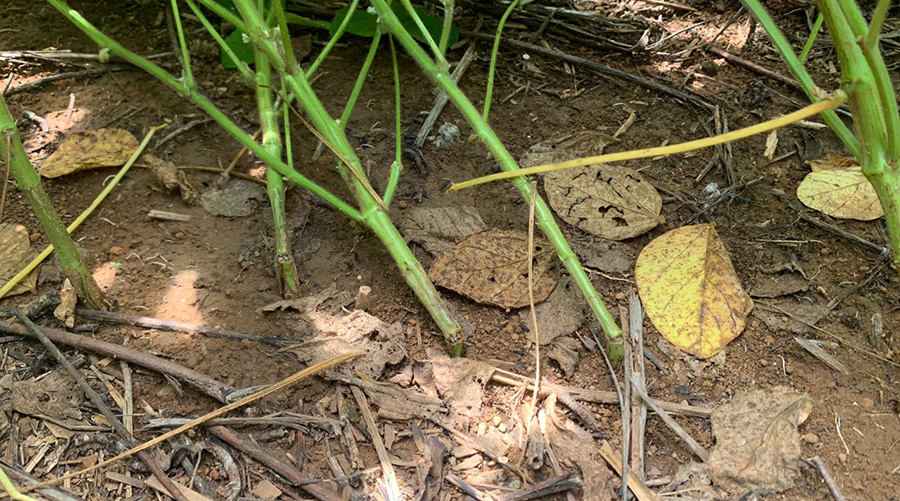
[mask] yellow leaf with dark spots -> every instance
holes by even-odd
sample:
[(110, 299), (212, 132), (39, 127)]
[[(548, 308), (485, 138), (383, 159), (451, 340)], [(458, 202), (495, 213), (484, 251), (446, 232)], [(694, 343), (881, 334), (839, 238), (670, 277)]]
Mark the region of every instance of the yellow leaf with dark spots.
[(139, 145), (137, 139), (127, 131), (122, 129), (108, 128), (70, 134), (60, 145), (55, 152), (48, 157), (39, 169), (39, 173), (45, 178), (53, 178), (83, 170), (105, 167), (112, 167), (124, 165)]
[(679, 228), (657, 238), (644, 248), (637, 260), (635, 274), (638, 290), (649, 317), (656, 329), (670, 342), (683, 351), (703, 359), (712, 357), (744, 330), (747, 317), (753, 307), (753, 301), (741, 286), (728, 253), (712, 225), (702, 224)]

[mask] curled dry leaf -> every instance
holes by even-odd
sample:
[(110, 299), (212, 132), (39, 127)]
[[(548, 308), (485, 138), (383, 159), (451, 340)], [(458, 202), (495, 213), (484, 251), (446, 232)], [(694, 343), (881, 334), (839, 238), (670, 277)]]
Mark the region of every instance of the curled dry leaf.
[(869, 221), (883, 216), (884, 212), (874, 188), (858, 168), (840, 170), (836, 169), (814, 171), (808, 174), (797, 188), (797, 198), (806, 206), (836, 218)]
[(567, 169), (548, 173), (545, 177), (545, 189), (550, 205), (563, 220), (589, 233), (612, 240), (624, 240), (644, 233), (662, 222), (660, 215), (662, 200), (655, 188), (634, 170), (624, 167), (615, 167), (608, 165), (594, 165), (578, 169)]
[[(528, 285), (528, 239), (525, 233), (492, 229), (471, 235), (438, 255), (429, 273), (434, 283), (464, 295), (480, 303), (496, 305), (505, 308), (520, 308), (529, 304)], [(545, 301), (555, 287), (558, 279), (558, 270), (555, 265), (555, 253), (550, 243), (542, 239), (534, 238), (533, 290), (535, 303)]]
[(163, 185), (170, 192), (176, 189), (179, 189), (182, 199), (187, 205), (195, 205), (199, 199), (200, 195), (189, 182), (183, 171), (179, 171), (173, 163), (168, 161), (163, 160), (153, 155), (147, 154), (144, 159), (154, 175)]
[(812, 409), (812, 399), (806, 394), (782, 386), (738, 394), (732, 401), (715, 409), (711, 416), (712, 429), (717, 442), (709, 457), (708, 465), (715, 484), (738, 494), (758, 489), (768, 489), (779, 493), (793, 487), (793, 480), (799, 473), (799, 461), (801, 446), (798, 426), (806, 420)]
[[(0, 223), (0, 286), (4, 285), (29, 264), (35, 253), (31, 250), (28, 230), (25, 226), (6, 223)], [(37, 283), (38, 273), (31, 273), (19, 283), (6, 295), (11, 296), (33, 291)]]
[(109, 128), (70, 134), (60, 145), (56, 151), (48, 157), (39, 169), (39, 173), (46, 178), (54, 178), (78, 171), (97, 168), (119, 166), (124, 165), (139, 146), (137, 139), (130, 133), (123, 129)]
[(727, 252), (712, 225), (702, 224), (683, 227), (666, 233), (653, 241), (643, 249), (637, 260), (635, 274), (638, 290), (652, 323), (665, 338), (681, 350), (703, 359), (712, 357), (744, 330), (747, 316), (753, 308), (753, 301), (743, 289)]

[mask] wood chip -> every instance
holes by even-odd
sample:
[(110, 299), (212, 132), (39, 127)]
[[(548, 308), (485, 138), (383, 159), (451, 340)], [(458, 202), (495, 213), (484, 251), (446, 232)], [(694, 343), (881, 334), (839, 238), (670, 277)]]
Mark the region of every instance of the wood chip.
[(271, 501), (282, 495), (282, 491), (267, 479), (263, 479), (253, 488), (252, 493), (260, 498)]
[[(180, 483), (173, 480), (173, 483), (180, 491), (188, 501), (212, 501), (211, 499), (193, 490), (189, 489)], [(165, 496), (170, 497), (168, 492), (155, 477), (149, 477), (143, 482)]]
[(131, 486), (139, 489), (143, 488), (146, 484), (141, 480), (127, 475), (114, 472), (106, 472), (105, 475), (106, 478), (112, 481)]

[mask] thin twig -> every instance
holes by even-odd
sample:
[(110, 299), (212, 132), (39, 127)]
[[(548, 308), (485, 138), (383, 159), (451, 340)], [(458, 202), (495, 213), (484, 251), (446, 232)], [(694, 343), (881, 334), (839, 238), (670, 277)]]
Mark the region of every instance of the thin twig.
[[(449, 100), (448, 95), (442, 90), (435, 100), (434, 104), (416, 137), (415, 142), (415, 148), (419, 149), (424, 145), (425, 141), (443, 110)], [(458, 83), (470, 64), (475, 59), (475, 44), (470, 44), (451, 75), (453, 82)]]
[(820, 457), (816, 456), (806, 461), (814, 465), (822, 477), (824, 482), (835, 501), (846, 501), (846, 498), (842, 494), (826, 466)]
[(795, 199), (788, 204), (790, 208), (796, 211), (801, 219), (805, 221), (865, 247), (873, 250), (879, 253), (878, 259), (887, 259), (890, 255), (890, 248), (876, 244), (858, 236), (843, 230), (834, 225), (825, 222), (808, 214), (800, 205), (799, 201)]
[(109, 73), (128, 70), (133, 68), (126, 66), (107, 66), (107, 67), (63, 73), (46, 77), (14, 87), (9, 88), (4, 94), (5, 97), (14, 95), (19, 93), (31, 91), (40, 87), (47, 83), (62, 80)]
[(385, 481), (389, 490), (391, 497), (388, 501), (401, 501), (401, 496), (398, 483), (397, 478), (382, 438), (374, 419), (370, 407), (362, 390), (356, 386), (351, 386), (351, 390), (354, 396), (373, 445), (376, 451)]
[(686, 443), (689, 447), (704, 463), (708, 461), (709, 456), (709, 452), (704, 448), (689, 434), (664, 410), (652, 399), (646, 393), (642, 388), (635, 386), (632, 388), (637, 392), (650, 408), (654, 410), (669, 428)]

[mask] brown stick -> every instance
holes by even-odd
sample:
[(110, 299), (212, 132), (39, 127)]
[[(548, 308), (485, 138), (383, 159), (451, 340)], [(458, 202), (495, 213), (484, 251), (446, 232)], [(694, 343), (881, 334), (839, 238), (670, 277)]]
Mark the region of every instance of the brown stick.
[(207, 428), (212, 434), (266, 466), (290, 483), (298, 485), (310, 495), (321, 501), (343, 501), (339, 495), (321, 485), (307, 483), (310, 477), (289, 464), (281, 460), (271, 453), (258, 445), (242, 434), (224, 426), (216, 425)]
[[(54, 343), (60, 344), (113, 357), (117, 359), (126, 361), (153, 371), (170, 375), (182, 381), (220, 402), (226, 403), (226, 397), (235, 390), (205, 375), (169, 361), (122, 346), (52, 328), (44, 328), (43, 333)], [(33, 338), (37, 337), (26, 328), (16, 325), (11, 325), (0, 322), (0, 332)]]
[(711, 46), (706, 49), (712, 53), (726, 60), (783, 83), (796, 89), (802, 90), (802, 86), (795, 80), (775, 72), (734, 54), (715, 46)]
[[(615, 392), (599, 390), (595, 390), (558, 385), (544, 382), (541, 386), (540, 396), (545, 397), (554, 391), (568, 393), (573, 399), (590, 402), (609, 404), (618, 404), (618, 398)], [(679, 414), (692, 417), (709, 418), (713, 408), (702, 407), (661, 401), (655, 403), (661, 408), (670, 413)], [(527, 383), (530, 389), (533, 382), (523, 376), (497, 368), (492, 375), (490, 380), (503, 384), (514, 386), (520, 386)]]
[[(67, 371), (90, 400), (99, 410), (129, 447), (134, 447), (138, 443), (118, 418), (104, 402), (98, 393), (89, 385), (81, 374), (46, 335), (18, 308), (13, 308), (12, 312), (34, 335)], [(184, 495), (146, 451), (139, 451), (137, 455), (171, 496), (178, 501), (188, 501)]]
[(823, 461), (817, 456), (808, 460), (806, 460), (814, 465), (822, 477), (828, 489), (835, 501), (846, 501), (846, 499), (841, 492)]
[(463, 479), (452, 473), (447, 473), (445, 477), (444, 477), (447, 482), (456, 487), (466, 495), (478, 501), (494, 501), (497, 499), (492, 496), (481, 491), (475, 487), (467, 483)]
[[(627, 479), (627, 486), (639, 501), (659, 501), (660, 497), (652, 491), (639, 479), (632, 472), (628, 472)], [(616, 472), (621, 474), (622, 470), (622, 465), (621, 460), (611, 447), (607, 441), (603, 441), (600, 449), (600, 453), (603, 458)]]
[(398, 482), (386, 448), (376, 423), (372, 415), (371, 409), (362, 390), (355, 386), (351, 386), (351, 390), (353, 394), (363, 418), (365, 424), (378, 457), (384, 479), (392, 498), (397, 500), (401, 499)]
[[(690, 95), (665, 85), (598, 63), (574, 56), (555, 50), (536, 45), (507, 38), (502, 38), (501, 42), (512, 47), (532, 53), (555, 58), (602, 74), (611, 76), (670, 96), (685, 102), (693, 104), (711, 110), (714, 106), (699, 97)], [(476, 39), (493, 42), (495, 35), (461, 30), (459, 35)]]
[(294, 339), (258, 335), (233, 331), (200, 325), (180, 322), (163, 320), (149, 317), (133, 316), (104, 311), (76, 308), (76, 314), (86, 319), (91, 320), (123, 325), (128, 325), (145, 328), (193, 334), (195, 333), (214, 338), (224, 338), (242, 340), (248, 340), (280, 347), (286, 344), (299, 342)]
[(575, 472), (570, 474), (549, 479), (522, 490), (498, 496), (498, 501), (526, 501), (539, 498), (553, 494), (570, 490), (576, 488), (581, 487), (583, 483), (581, 478)]

